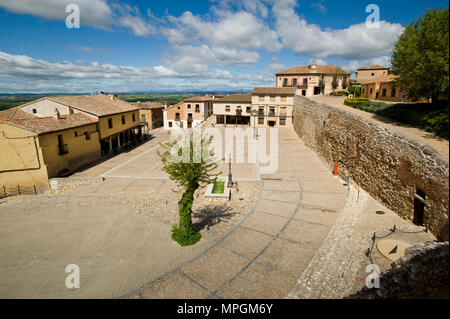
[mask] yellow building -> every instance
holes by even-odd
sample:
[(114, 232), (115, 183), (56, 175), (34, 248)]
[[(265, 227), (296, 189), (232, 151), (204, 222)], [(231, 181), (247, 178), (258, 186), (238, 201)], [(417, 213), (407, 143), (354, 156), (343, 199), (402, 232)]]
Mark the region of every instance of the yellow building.
[(5, 195), (11, 192), (15, 193), (32, 188), (37, 193), (46, 190), (49, 178), (66, 175), (74, 171), (100, 159), (99, 133), (96, 120), (80, 113), (63, 115), (57, 114), (53, 117), (37, 117), (22, 111), (18, 107), (0, 112), (0, 171), (0, 195)]
[(103, 156), (116, 152), (120, 152), (125, 146), (134, 145), (142, 140), (146, 125), (146, 123), (141, 123), (139, 117), (139, 111), (138, 107), (119, 99), (113, 94), (108, 95), (102, 93), (91, 95), (74, 95), (46, 97), (30, 103), (20, 106), (21, 110), (33, 115), (40, 117), (48, 116), (57, 112), (62, 115), (75, 114), (80, 113), (97, 120), (101, 150)]
[[(402, 88), (396, 86), (395, 81), (398, 76), (390, 74), (386, 76), (382, 76), (372, 80), (365, 82), (361, 87), (361, 96), (374, 100), (377, 100), (389, 102), (412, 102), (411, 98), (408, 98), (405, 92)], [(420, 99), (419, 102), (427, 102), (427, 99)]]
[(367, 82), (375, 79), (381, 77), (386, 76), (390, 74), (390, 69), (387, 67), (382, 66), (377, 64), (375, 65), (370, 65), (363, 67), (357, 69), (356, 76), (356, 84), (361, 85)]
[(164, 126), (164, 119), (163, 115), (164, 105), (158, 102), (138, 102), (132, 104), (139, 108), (139, 116), (141, 123), (146, 123), (149, 131)]
[(281, 88), (296, 88), (296, 95), (308, 96), (312, 96), (324, 94), (329, 94), (336, 91), (346, 90), (349, 84), (350, 77), (350, 73), (337, 66), (331, 65), (318, 65), (316, 62), (309, 65), (302, 65), (294, 66), (276, 73), (276, 87)]

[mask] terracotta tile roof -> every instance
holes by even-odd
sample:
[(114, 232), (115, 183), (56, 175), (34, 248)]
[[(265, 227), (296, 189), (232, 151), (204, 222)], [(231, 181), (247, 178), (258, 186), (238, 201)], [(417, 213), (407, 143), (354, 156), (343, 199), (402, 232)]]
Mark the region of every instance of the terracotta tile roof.
[(356, 70), (375, 70), (384, 69), (388, 69), (390, 68), (386, 67), (380, 65), (376, 64), (374, 65), (370, 65), (359, 68)]
[[(40, 134), (47, 133), (73, 128), (90, 124), (97, 123), (97, 120), (84, 115), (80, 113), (74, 113), (76, 114), (64, 115), (59, 119), (51, 117), (44, 117), (46, 118), (32, 116), (27, 118), (15, 117), (11, 119), (7, 120), (1, 121), (0, 122), (8, 123), (28, 130)], [(19, 112), (26, 113), (21, 111)]]
[(2, 111), (0, 111), (0, 121), (7, 121), (15, 119), (29, 119), (34, 118), (36, 117), (32, 115), (21, 110), (17, 107), (15, 107)]
[(164, 106), (162, 103), (158, 102), (137, 102), (135, 103), (130, 103), (133, 105), (139, 108), (140, 109), (151, 109), (160, 108), (164, 108)]
[(220, 98), (215, 99), (214, 102), (236, 102), (251, 103), (252, 98), (252, 94), (251, 93), (247, 93), (245, 94), (234, 94), (230, 95)]
[(196, 96), (190, 97), (185, 99), (184, 102), (202, 102), (209, 101), (213, 100), (213, 96), (207, 95), (205, 96)]
[(311, 69), (309, 65), (301, 65), (297, 66), (294, 66), (276, 73), (276, 75), (286, 75), (309, 74), (345, 74), (349, 75), (350, 73), (341, 68), (337, 66), (331, 65), (316, 65), (316, 69)]
[(383, 76), (370, 80), (368, 80), (361, 84), (367, 84), (380, 83), (384, 83), (391, 82), (395, 81), (398, 77), (397, 75), (389, 74), (390, 75)]
[(274, 94), (291, 95), (295, 95), (296, 91), (296, 88), (284, 87), (255, 87), (252, 93), (255, 94)]
[(100, 117), (110, 115), (137, 110), (138, 107), (120, 99), (115, 96), (112, 101), (111, 97), (105, 94), (97, 94), (93, 95), (78, 95), (56, 96), (48, 97), (47, 99), (70, 106), (74, 108)]

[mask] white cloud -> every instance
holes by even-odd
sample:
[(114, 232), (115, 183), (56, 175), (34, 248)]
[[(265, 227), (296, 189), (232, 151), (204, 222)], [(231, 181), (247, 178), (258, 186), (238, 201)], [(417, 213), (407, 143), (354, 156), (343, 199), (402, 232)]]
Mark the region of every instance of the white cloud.
[(168, 20), (175, 24), (175, 28), (169, 28), (163, 31), (171, 43), (183, 43), (195, 41), (203, 41), (212, 46), (254, 50), (263, 49), (270, 52), (279, 51), (282, 47), (274, 30), (271, 30), (264, 22), (253, 15), (245, 11), (233, 12), (223, 12), (221, 17), (216, 21), (208, 21), (187, 11), (179, 17), (170, 17)]
[(403, 31), (403, 27), (399, 24), (393, 24), (381, 20), (379, 29), (372, 28), (368, 29), (364, 23), (353, 25), (345, 29), (323, 31), (318, 25), (308, 24), (307, 21), (299, 17), (295, 11), (296, 0), (281, 0), (276, 1), (272, 9), (276, 19), (276, 30), (278, 35), (282, 40), (284, 47), (292, 49), (296, 54), (306, 54), (318, 58), (323, 58), (331, 56), (347, 59), (360, 59), (376, 57), (390, 53), (392, 48), (392, 44)]
[(374, 58), (370, 59), (352, 60), (351, 60), (342, 65), (343, 68), (348, 71), (353, 73), (354, 71), (355, 73), (358, 68), (369, 65), (378, 64), (386, 67), (390, 67), (391, 65), (390, 61), (391, 57), (389, 56), (381, 56), (379, 57)]
[(106, 30), (110, 30), (113, 26), (129, 28), (135, 36), (147, 36), (156, 32), (155, 27), (149, 22), (142, 18), (137, 7), (133, 8), (125, 4), (116, 3), (110, 6), (106, 0), (13, 0), (0, 0), (0, 7), (17, 14), (28, 14), (50, 20), (56, 20), (65, 21), (68, 15), (65, 11), (67, 4), (77, 4), (80, 9), (80, 24), (82, 28), (85, 25)]
[(274, 57), (272, 57), (271, 62), (268, 66), (268, 68), (275, 71), (279, 71), (283, 69), (285, 66), (278, 58)]

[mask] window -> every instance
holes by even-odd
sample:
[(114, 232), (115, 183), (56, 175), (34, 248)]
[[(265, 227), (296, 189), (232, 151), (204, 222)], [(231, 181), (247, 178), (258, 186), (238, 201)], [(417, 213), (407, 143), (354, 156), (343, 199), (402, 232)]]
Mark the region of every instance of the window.
[(187, 108), (190, 109), (191, 109), (191, 104), (187, 104)]
[(286, 116), (286, 107), (281, 107), (280, 110), (280, 116)]
[(76, 131), (74, 131), (74, 136), (77, 137), (78, 137), (78, 132)]
[(242, 110), (241, 106), (237, 106), (236, 109), (236, 115), (241, 115), (242, 111)]
[(385, 87), (382, 91), (382, 96), (385, 97), (386, 95), (386, 91)]
[(284, 126), (285, 124), (286, 126), (286, 119), (284, 118), (280, 118), (279, 123), (279, 124)]
[(68, 145), (66, 144), (64, 144), (63, 137), (63, 135), (58, 135), (58, 143), (59, 155), (63, 155), (68, 153)]
[(143, 113), (141, 116), (141, 121), (144, 122), (146, 121), (146, 117)]
[(251, 113), (251, 107), (249, 106), (246, 107), (246, 112), (249, 113)]
[(376, 73), (371, 73), (371, 76), (374, 76), (375, 74)]
[(135, 122), (136, 120), (135, 113), (133, 113), (132, 116), (132, 121)]
[(230, 112), (230, 106), (228, 105), (226, 105), (225, 110), (226, 112)]
[(180, 113), (175, 113), (175, 121), (180, 121)]
[(396, 95), (396, 88), (392, 88), (391, 91), (391, 97), (395, 97)]
[(265, 97), (263, 96), (259, 96), (259, 101), (264, 101), (265, 99)]
[(363, 95), (365, 93), (365, 89), (363, 87), (362, 91)]
[(269, 112), (269, 114), (267, 115), (271, 116), (275, 116), (275, 107), (270, 107)]
[(258, 120), (258, 124), (264, 124), (264, 118), (263, 117), (259, 117)]
[(306, 90), (302, 90), (302, 96), (306, 96)]
[(37, 113), (37, 110), (36, 109), (32, 109), (32, 113), (35, 114)]
[(112, 118), (109, 118), (108, 121), (108, 128), (111, 129), (113, 128)]
[(258, 115), (260, 116), (264, 116), (264, 109), (265, 108), (261, 107), (259, 109)]
[(125, 123), (125, 117), (123, 114), (121, 117), (122, 124), (124, 125)]
[(283, 86), (287, 86), (287, 80), (286, 77), (283, 81)]
[(90, 134), (89, 132), (84, 132), (85, 138), (86, 140), (90, 140), (91, 139)]
[(168, 126), (171, 127), (172, 127), (172, 122), (168, 122)]
[(370, 88), (370, 94), (372, 94), (373, 90), (373, 88)]
[(294, 78), (293, 81), (293, 86), (297, 86), (297, 78)]
[(197, 104), (195, 106), (195, 112), (200, 112), (200, 106), (201, 105)]

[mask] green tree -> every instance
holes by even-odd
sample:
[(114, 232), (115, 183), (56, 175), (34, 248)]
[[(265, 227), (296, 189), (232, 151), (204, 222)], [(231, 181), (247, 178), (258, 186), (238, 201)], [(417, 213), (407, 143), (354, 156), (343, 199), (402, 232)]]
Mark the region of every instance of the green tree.
[(194, 193), (199, 187), (213, 182), (220, 173), (212, 173), (217, 168), (217, 164), (213, 162), (214, 154), (211, 150), (212, 136), (208, 139), (200, 137), (195, 134), (187, 133), (188, 135), (181, 144), (174, 141), (162, 144), (162, 147), (166, 150), (162, 153), (158, 152), (163, 164), (163, 170), (168, 173), (171, 180), (175, 181), (183, 194), (179, 203), (179, 225), (172, 228), (172, 238), (182, 246), (186, 246), (193, 245), (201, 239), (201, 234), (194, 229), (192, 222), (192, 207), (194, 200)]
[(394, 47), (391, 61), (393, 74), (399, 75), (399, 79), (396, 82), (396, 86), (405, 89), (408, 95), (412, 100), (416, 101), (421, 98), (431, 98), (433, 103), (436, 103), (440, 95), (448, 95), (449, 83), (449, 9), (441, 10), (437, 9), (427, 11), (424, 16), (420, 18), (408, 25), (400, 36)]

